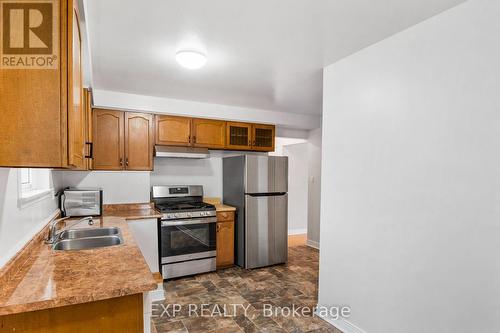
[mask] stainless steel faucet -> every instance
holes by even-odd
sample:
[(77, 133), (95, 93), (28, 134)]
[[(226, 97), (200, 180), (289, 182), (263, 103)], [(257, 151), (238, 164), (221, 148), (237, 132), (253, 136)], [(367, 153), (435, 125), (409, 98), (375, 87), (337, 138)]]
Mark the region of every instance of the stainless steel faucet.
[[(70, 216), (62, 218), (53, 220), (50, 224), (49, 229), (49, 233), (48, 238), (44, 241), (48, 244), (53, 244), (58, 238), (58, 237), (63, 230), (59, 231), (61, 232), (56, 232), (57, 225), (61, 222), (70, 218)], [(82, 222), (87, 221), (88, 225), (93, 225), (94, 223), (93, 218), (89, 216), (90, 217), (85, 217), (75, 221), (64, 229), (68, 229)]]

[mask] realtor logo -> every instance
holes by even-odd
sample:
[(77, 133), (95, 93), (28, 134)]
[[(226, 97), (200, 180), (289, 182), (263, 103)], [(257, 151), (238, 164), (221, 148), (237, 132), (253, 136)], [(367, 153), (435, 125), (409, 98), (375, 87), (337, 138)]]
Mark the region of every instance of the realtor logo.
[(57, 69), (58, 65), (58, 5), (56, 0), (43, 1), (5, 0), (0, 0), (1, 36), (0, 69)]

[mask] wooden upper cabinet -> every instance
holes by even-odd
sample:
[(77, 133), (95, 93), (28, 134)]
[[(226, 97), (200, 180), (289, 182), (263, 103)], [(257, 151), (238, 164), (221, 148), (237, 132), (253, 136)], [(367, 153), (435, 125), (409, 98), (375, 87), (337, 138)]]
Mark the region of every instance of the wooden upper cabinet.
[(183, 117), (160, 115), (155, 115), (156, 129), (156, 144), (161, 145), (184, 146), (191, 146), (191, 128), (192, 120), (191, 118)]
[(251, 150), (252, 146), (252, 125), (248, 123), (230, 122), (226, 122), (226, 149), (243, 150)]
[(275, 125), (266, 125), (252, 124), (252, 150), (263, 151), (274, 151), (275, 147)]
[(218, 149), (224, 149), (225, 145), (226, 135), (226, 122), (222, 121), (206, 119), (192, 119), (192, 138), (193, 146), (198, 147), (202, 147)]
[(86, 170), (91, 170), (93, 167), (93, 130), (92, 107), (92, 93), (89, 89), (85, 88), (83, 96), (84, 104), (83, 103), (85, 114), (85, 144), (86, 148), (85, 152), (86, 162)]
[(70, 29), (68, 31), (68, 57), (69, 61), (68, 74), (69, 81), (68, 88), (68, 165), (76, 169), (86, 170), (85, 149), (85, 111), (83, 105), (82, 61), (81, 57), (82, 49), (82, 44), (79, 19), (79, 15), (76, 0), (71, 11), (71, 15), (68, 16)]
[[(0, 105), (0, 121), (2, 125), (0, 133), (0, 167), (45, 167), (50, 168), (83, 167), (83, 151), (81, 101), (82, 76), (81, 71), (81, 44), (78, 15), (75, 11), (77, 1), (67, 0), (54, 2), (53, 13), (44, 12), (42, 16), (52, 14), (54, 19), (47, 17), (41, 17), (41, 25), (34, 34), (44, 34), (43, 42), (50, 41), (52, 47), (45, 50), (38, 47), (25, 57), (14, 52), (5, 57), (14, 61), (0, 64), (0, 87), (1, 92)], [(16, 43), (30, 50), (30, 39), (18, 34), (12, 38), (17, 38)], [(11, 16), (11, 24), (22, 25), (20, 21), (28, 15), (28, 8), (23, 8), (23, 15)], [(16, 61), (17, 57), (33, 62), (23, 67), (21, 62)]]
[(93, 168), (97, 170), (123, 170), (124, 166), (124, 112), (99, 109), (93, 109), (93, 139), (94, 149)]
[(153, 156), (154, 134), (154, 128), (153, 115), (149, 114), (125, 112), (125, 117), (125, 170), (153, 170)]
[(93, 112), (93, 169), (98, 170), (128, 170), (147, 171), (153, 169), (154, 122), (154, 116), (150, 114), (126, 112), (101, 109), (94, 109)]

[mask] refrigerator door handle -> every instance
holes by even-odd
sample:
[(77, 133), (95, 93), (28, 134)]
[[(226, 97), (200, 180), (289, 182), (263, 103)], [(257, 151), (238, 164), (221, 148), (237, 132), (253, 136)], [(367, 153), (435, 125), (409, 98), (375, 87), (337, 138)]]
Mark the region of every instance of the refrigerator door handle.
[(271, 192), (269, 193), (246, 193), (246, 195), (253, 197), (260, 197), (277, 196), (282, 196), (288, 194), (285, 192)]

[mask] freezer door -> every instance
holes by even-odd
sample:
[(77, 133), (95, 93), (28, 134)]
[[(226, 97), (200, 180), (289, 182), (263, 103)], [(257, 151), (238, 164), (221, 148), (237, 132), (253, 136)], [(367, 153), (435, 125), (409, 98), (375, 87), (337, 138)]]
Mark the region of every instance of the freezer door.
[(245, 254), (245, 268), (256, 268), (286, 262), (287, 258), (287, 194), (282, 195), (266, 196), (257, 196), (247, 195), (245, 202), (245, 245), (246, 249)]
[(274, 182), (273, 192), (284, 193), (288, 192), (288, 157), (269, 157), (271, 161), (272, 165), (272, 171), (273, 173), (272, 178)]
[(245, 193), (283, 193), (287, 192), (288, 176), (288, 157), (280, 157), (262, 156), (248, 155), (246, 158), (246, 169), (245, 182), (246, 184)]
[(274, 184), (271, 171), (273, 167), (272, 163), (267, 156), (262, 156), (246, 155), (246, 170), (245, 181), (246, 185), (245, 192), (248, 193), (264, 193), (273, 192)]

